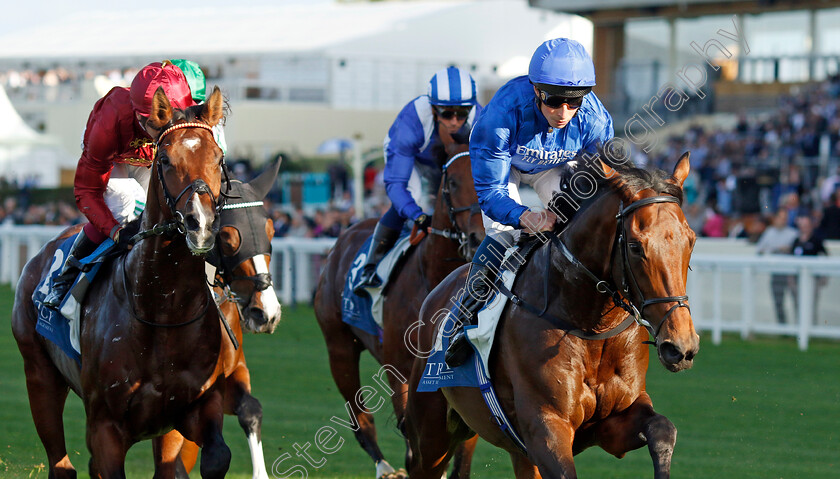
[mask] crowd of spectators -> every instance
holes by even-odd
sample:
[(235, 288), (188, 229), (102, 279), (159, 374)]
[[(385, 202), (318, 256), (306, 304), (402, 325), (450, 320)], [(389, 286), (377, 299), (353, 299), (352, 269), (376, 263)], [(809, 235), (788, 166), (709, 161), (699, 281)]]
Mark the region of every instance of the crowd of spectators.
[[(755, 242), (776, 211), (783, 208), (789, 211), (789, 224), (793, 227), (798, 216), (808, 215), (818, 226), (818, 231), (825, 238), (840, 239), (840, 225), (835, 213), (839, 203), (840, 167), (836, 164), (840, 154), (840, 76), (835, 76), (824, 82), (780, 97), (778, 107), (771, 112), (758, 115), (741, 115), (733, 129), (705, 129), (699, 126), (691, 128), (684, 134), (668, 138), (664, 147), (654, 154), (648, 155), (641, 151), (634, 152), (633, 161), (640, 166), (654, 166), (671, 172), (681, 153), (689, 150), (692, 172), (686, 182), (686, 215), (693, 229), (701, 235), (711, 237), (746, 237)], [(828, 158), (832, 167), (830, 174), (821, 176), (821, 158)]]

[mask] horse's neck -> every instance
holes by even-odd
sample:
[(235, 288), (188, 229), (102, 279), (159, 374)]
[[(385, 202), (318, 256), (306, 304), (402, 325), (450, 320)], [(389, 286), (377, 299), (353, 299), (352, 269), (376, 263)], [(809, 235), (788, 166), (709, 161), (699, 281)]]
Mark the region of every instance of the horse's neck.
[[(177, 234), (173, 237), (163, 236), (152, 236), (137, 243), (126, 258), (124, 275), (130, 294), (128, 301), (132, 301), (134, 310), (139, 313), (139, 309), (148, 309), (148, 305), (155, 304), (158, 310), (176, 309), (183, 308), (182, 314), (171, 315), (168, 321), (163, 316), (152, 318), (155, 322), (183, 322), (186, 316), (198, 310), (207, 300), (206, 276), (203, 258), (192, 254), (189, 250), (183, 237)], [(146, 230), (154, 227), (155, 222), (148, 218), (144, 218), (142, 229)]]
[[(582, 271), (574, 271), (577, 267), (563, 257), (560, 270), (555, 262), (559, 255), (555, 245), (549, 244), (543, 246), (543, 254), (554, 254), (547, 272), (533, 276), (544, 280), (547, 273), (550, 288), (556, 293), (549, 292), (549, 310), (580, 328), (593, 329), (602, 329), (611, 325), (619, 316), (623, 317), (623, 310), (614, 308), (610, 297), (597, 291), (595, 282)], [(586, 209), (580, 212), (576, 219), (562, 235), (562, 239), (574, 256), (599, 279), (610, 281), (611, 271), (612, 246), (614, 241), (615, 227), (614, 214), (605, 212), (613, 212), (617, 207), (617, 200), (608, 194), (598, 199)], [(545, 263), (538, 265), (539, 261), (532, 260), (528, 266), (536, 273), (535, 268), (543, 268)], [(540, 297), (544, 296), (542, 284), (538, 289)], [(581, 308), (582, 303), (588, 306)]]

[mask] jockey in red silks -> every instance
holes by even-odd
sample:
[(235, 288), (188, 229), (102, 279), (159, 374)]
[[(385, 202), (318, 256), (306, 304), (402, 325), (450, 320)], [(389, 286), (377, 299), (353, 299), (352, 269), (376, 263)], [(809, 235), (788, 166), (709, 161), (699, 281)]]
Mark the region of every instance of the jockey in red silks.
[(121, 235), (124, 226), (115, 217), (107, 205), (104, 197), (112, 171), (117, 164), (150, 168), (154, 159), (156, 147), (150, 133), (159, 133), (146, 126), (151, 109), (153, 96), (158, 87), (162, 87), (172, 106), (179, 109), (185, 109), (195, 104), (185, 75), (178, 67), (169, 62), (156, 62), (146, 66), (137, 73), (130, 88), (115, 87), (96, 103), (88, 119), (82, 142), (82, 154), (77, 166), (74, 184), (74, 192), (77, 206), (89, 221), (77, 237), (69, 252), (61, 272), (55, 280), (51, 291), (44, 301), (45, 306), (57, 309), (79, 272), (79, 260), (93, 252), (99, 244), (109, 237), (116, 243), (125, 245), (131, 234)]

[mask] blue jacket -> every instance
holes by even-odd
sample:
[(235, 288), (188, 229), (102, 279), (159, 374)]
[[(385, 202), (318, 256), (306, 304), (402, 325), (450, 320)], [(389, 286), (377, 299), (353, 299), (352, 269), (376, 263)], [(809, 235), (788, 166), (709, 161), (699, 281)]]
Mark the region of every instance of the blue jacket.
[(510, 198), (507, 189), (512, 166), (526, 174), (536, 173), (561, 166), (574, 158), (580, 150), (594, 152), (598, 143), (604, 143), (614, 136), (612, 118), (594, 93), (589, 93), (575, 116), (564, 128), (552, 129), (541, 112), (528, 77), (522, 76), (512, 80), (500, 88), (477, 121), (470, 138), (470, 151), (474, 181), (481, 207), (487, 216), (497, 222), (519, 228), (519, 217), (527, 208)]
[[(439, 169), (434, 147), (441, 143), (428, 95), (422, 95), (409, 102), (400, 112), (389, 130), (384, 142), (385, 161), (384, 180), (387, 193), (394, 207), (403, 218), (415, 220), (423, 212), (411, 196), (407, 189), (408, 182), (416, 162)], [(476, 117), (481, 111), (481, 106), (477, 104), (472, 110), (465, 123), (456, 135), (461, 135), (466, 138)]]

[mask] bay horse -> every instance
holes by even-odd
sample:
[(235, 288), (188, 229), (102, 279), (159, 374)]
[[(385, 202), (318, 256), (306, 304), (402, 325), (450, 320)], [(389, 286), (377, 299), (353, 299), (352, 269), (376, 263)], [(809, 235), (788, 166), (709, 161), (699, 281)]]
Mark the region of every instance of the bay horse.
[[(341, 234), (326, 260), (326, 265), (320, 277), (314, 300), (315, 315), (326, 342), (332, 376), (347, 405), (351, 423), (359, 425), (354, 432), (358, 442), (375, 462), (377, 478), (394, 475), (395, 471), (386, 461), (378, 445), (373, 416), (359, 395), (361, 386), (359, 366), (361, 352), (368, 350), (377, 362), (390, 369), (391, 375), (387, 374), (392, 393), (391, 399), (398, 422), (403, 417), (407, 395), (407, 382), (414, 356), (403, 340), (407, 328), (415, 321), (425, 295), (453, 270), (469, 259), (483, 237), (484, 232), (471, 173), (471, 165), (466, 145), (448, 144), (446, 154), (453, 155), (444, 169), (444, 174), (437, 196), (429, 235), (415, 247), (409, 250), (401, 262), (395, 266), (396, 272), (386, 287), (383, 311), (383, 339), (342, 322), (342, 295), (345, 279), (353, 266), (354, 258), (364, 242), (371, 234), (377, 221), (371, 220), (358, 223)], [(464, 473), (468, 473), (474, 442), (465, 452)]]
[(35, 287), (50, 268), (57, 245), (80, 228), (71, 228), (49, 243), (25, 266), (16, 293), (11, 325), (23, 359), (31, 411), (39, 437), (46, 449), (50, 478), (73, 478), (77, 476), (66, 450), (61, 414), (70, 388), (82, 398), (86, 414), (86, 443), (91, 454), (90, 477), (125, 478), (125, 453), (135, 442), (160, 436), (173, 428), (202, 447), (201, 477), (223, 477), (229, 466), (230, 452), (222, 437), (223, 401), (221, 383), (223, 364), (219, 359), (222, 325), (205, 277), (204, 255), (213, 248), (219, 225), (218, 216), (221, 206), (223, 155), (210, 130), (223, 119), (223, 98), (217, 86), (206, 103), (175, 111), (161, 88), (156, 91), (147, 125), (151, 127), (157, 147), (145, 209), (140, 220), (142, 239), (126, 254), (103, 264), (83, 303), (80, 337), (81, 367), (35, 331), (37, 314), (31, 298)]
[[(268, 479), (261, 439), (262, 407), (259, 401), (251, 395), (250, 373), (244, 356), (243, 329), (256, 333), (273, 333), (281, 318), (281, 307), (274, 289), (270, 271), (271, 241), (274, 235), (273, 222), (263, 206), (263, 201), (275, 181), (281, 161), (280, 157), (276, 162), (265, 169), (262, 174), (246, 183), (231, 179), (227, 201), (220, 215), (220, 230), (215, 249), (207, 257), (207, 262), (216, 267), (214, 286), (216, 296), (221, 300), (219, 308), (229, 324), (232, 332), (222, 331), (222, 346), (220, 358), (224, 365), (224, 380), (222, 384), (225, 415), (236, 415), (247, 438), (251, 456), (254, 479)], [(172, 430), (154, 445), (155, 464), (158, 475), (172, 474), (164, 471), (173, 469), (185, 476), (194, 468), (200, 450), (195, 443), (184, 439), (177, 430)], [(180, 456), (181, 464), (175, 462)]]
[[(595, 444), (619, 458), (629, 451), (648, 445), (657, 479), (669, 478), (671, 458), (676, 439), (676, 428), (667, 418), (655, 412), (644, 386), (649, 354), (645, 341), (651, 334), (661, 364), (672, 373), (691, 367), (699, 348), (699, 336), (695, 332), (685, 294), (687, 271), (695, 238), (680, 208), (683, 183), (689, 172), (688, 152), (678, 162), (672, 176), (628, 167), (593, 165), (601, 177), (597, 189), (561, 234), (547, 234), (509, 290), (514, 299), (508, 302), (500, 318), (488, 371), (501, 405), (522, 445), (499, 428), (477, 388), (443, 388), (434, 392), (415, 392), (427, 362), (419, 356), (412, 370), (405, 423), (413, 456), (409, 471), (411, 479), (440, 478), (457, 444), (476, 434), (510, 453), (516, 478), (577, 478), (572, 456)], [(432, 350), (437, 332), (432, 315), (453, 305), (449, 302), (464, 285), (466, 267), (451, 274), (427, 298), (420, 313), (419, 350)], [(633, 312), (638, 324), (628, 318), (628, 310)]]

